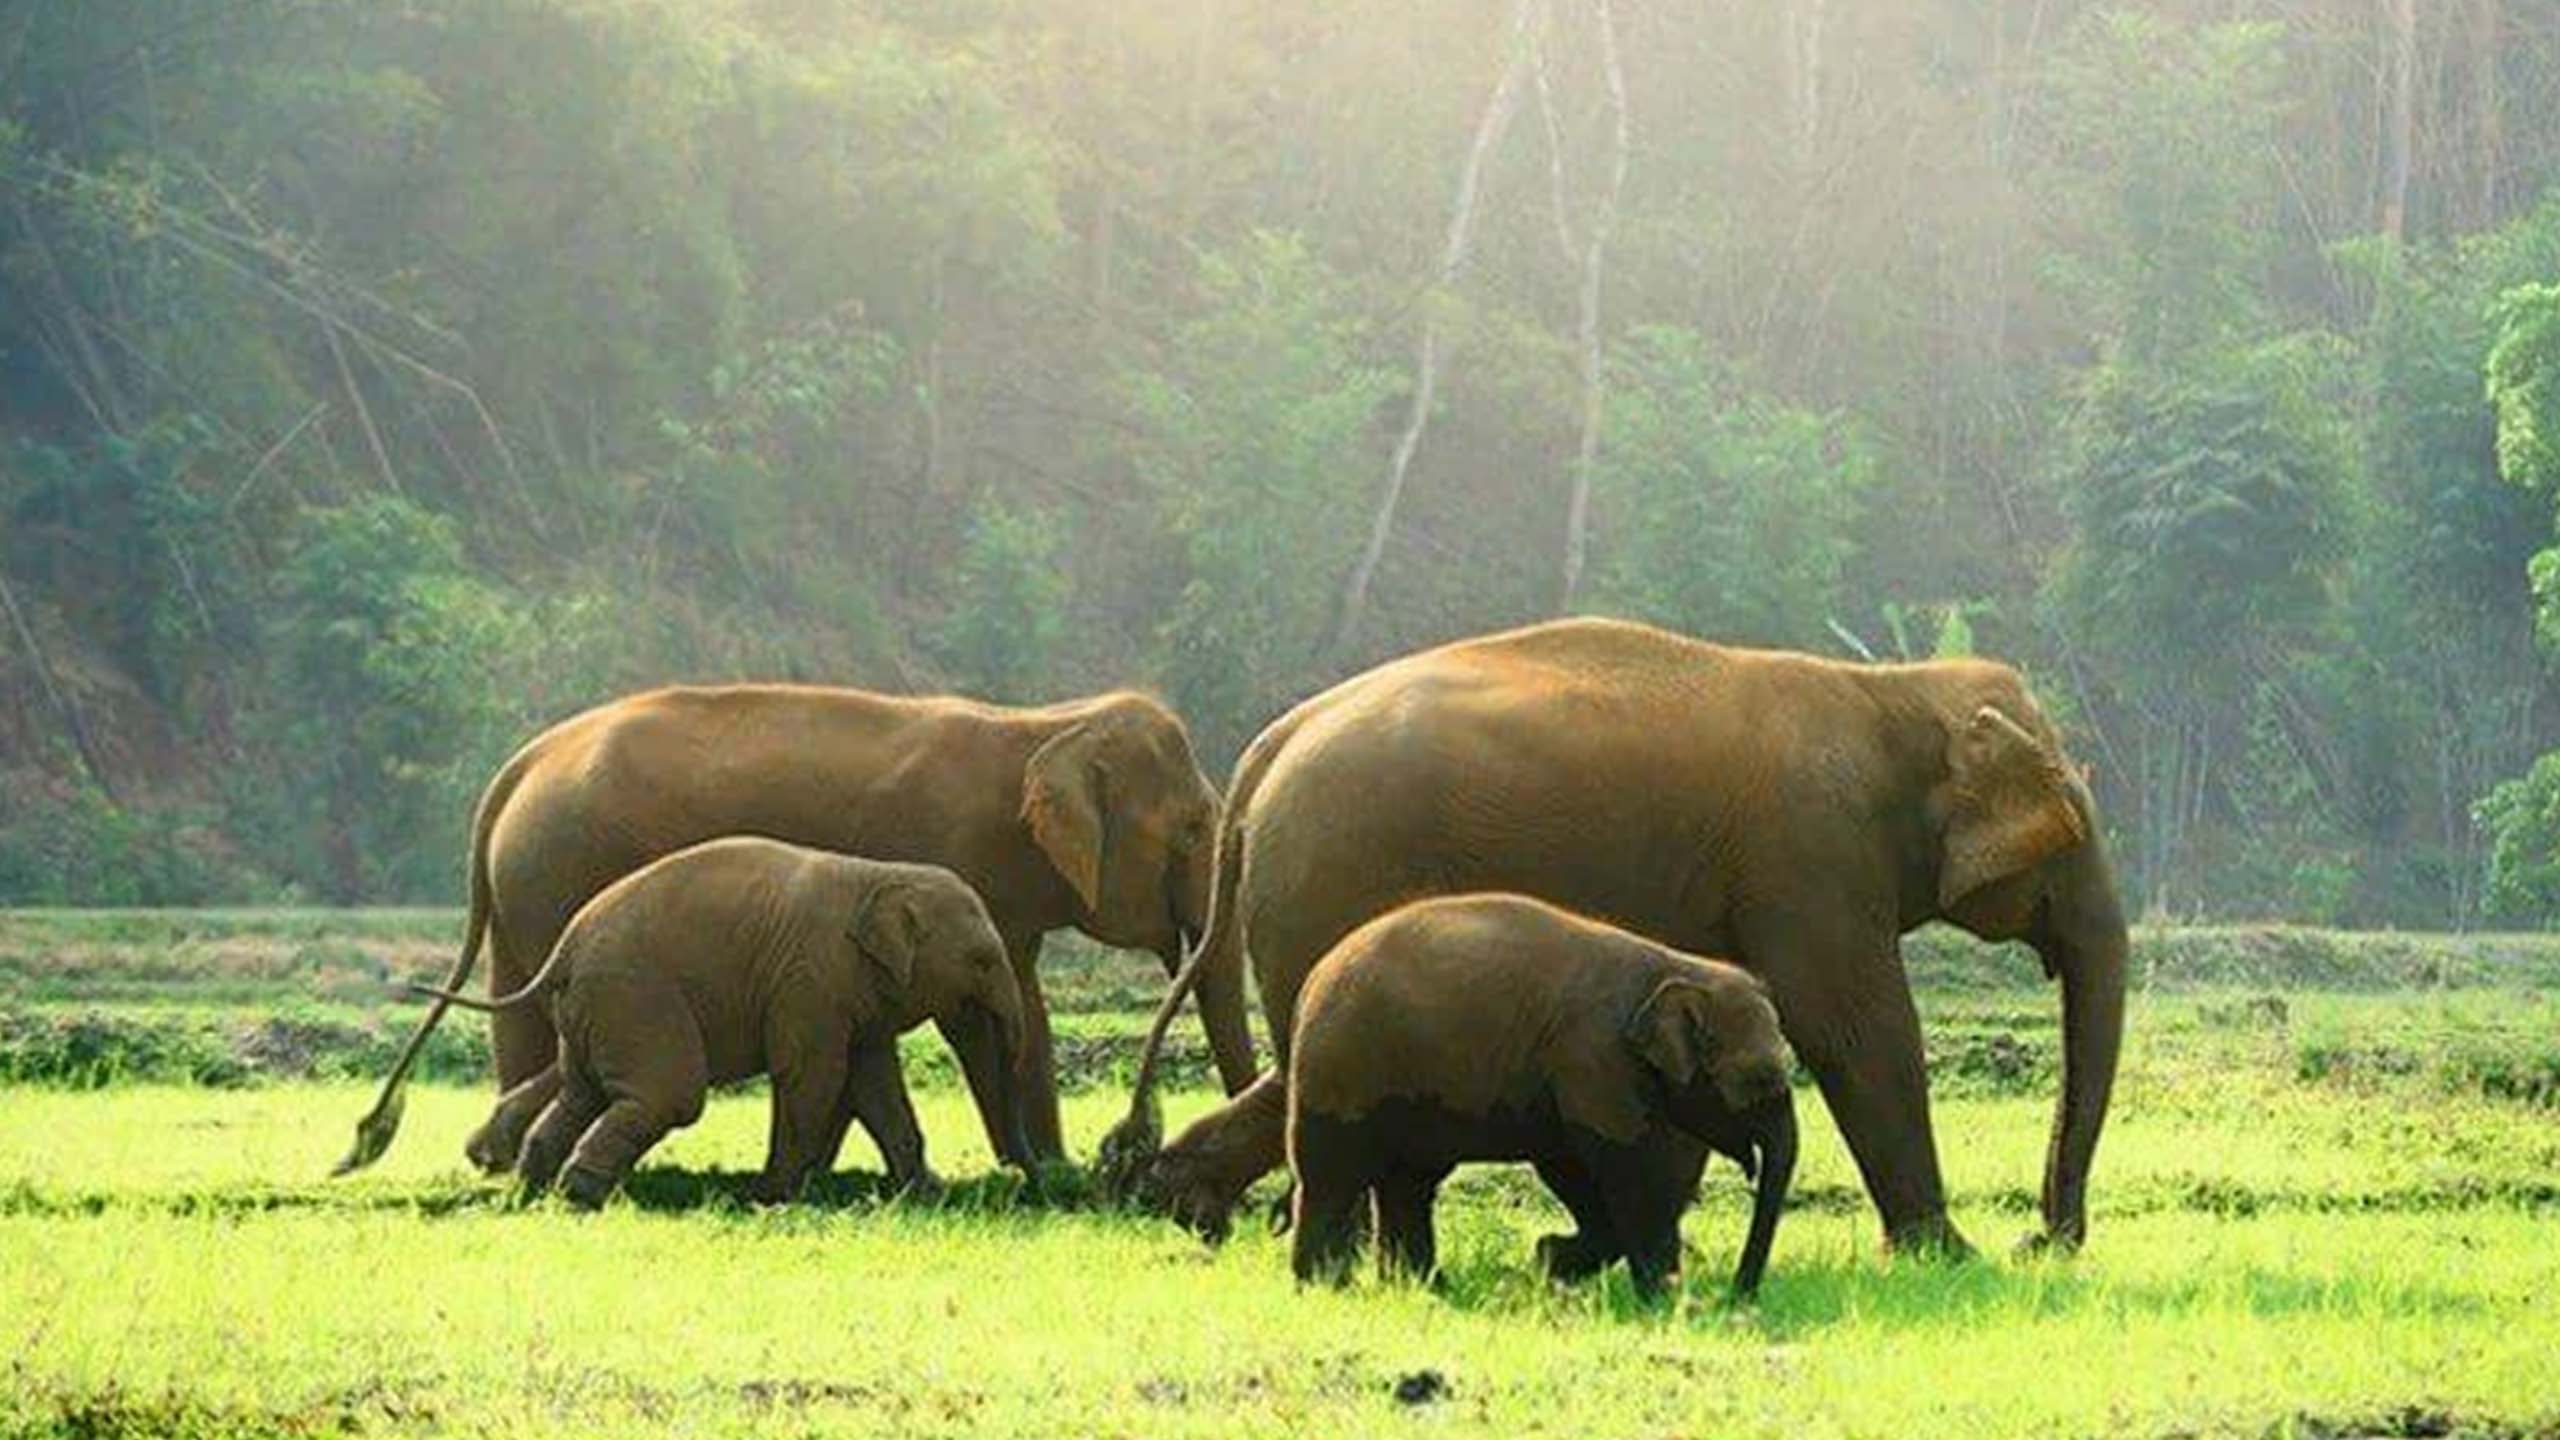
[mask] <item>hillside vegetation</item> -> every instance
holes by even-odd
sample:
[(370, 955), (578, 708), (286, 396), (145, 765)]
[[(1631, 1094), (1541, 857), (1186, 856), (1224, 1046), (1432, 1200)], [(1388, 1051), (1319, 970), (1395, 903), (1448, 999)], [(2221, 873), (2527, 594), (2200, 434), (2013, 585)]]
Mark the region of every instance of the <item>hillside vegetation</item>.
[(471, 797), (497, 760), (543, 723), (618, 692), (677, 679), (794, 678), (1028, 700), (1141, 683), (1179, 706), (1214, 771), (1280, 706), (1376, 658), (1458, 634), (1584, 609), (1837, 655), (1999, 654), (2025, 666), (2094, 775), (2138, 907), (2167, 916), (2462, 928), (2560, 918), (2558, 705), (2534, 632), (2560, 594), (2550, 481), (2560, 472), (2560, 29), (2546, 0), (1890, 3), (1061, 0), (88, 0), (0, 8), (0, 903), (449, 902)]

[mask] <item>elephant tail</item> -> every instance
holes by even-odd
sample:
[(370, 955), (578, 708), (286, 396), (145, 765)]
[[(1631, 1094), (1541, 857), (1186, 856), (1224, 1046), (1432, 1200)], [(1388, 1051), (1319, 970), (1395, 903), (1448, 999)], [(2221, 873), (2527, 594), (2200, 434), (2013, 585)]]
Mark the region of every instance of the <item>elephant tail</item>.
[(431, 1013), (429, 1024), (445, 1004), (456, 1005), (479, 1013), (492, 1014), (517, 1009), (538, 999), (551, 985), (561, 965), (567, 945), (556, 945), (542, 967), (518, 990), (508, 995), (479, 998), (460, 991), (411, 981), (404, 987), (411, 995), (438, 1001), (438, 1011)]
[[(490, 841), (496, 821), (512, 795), (535, 750), (530, 745), (510, 761), (484, 791), (474, 817), (467, 875), (468, 913), (463, 947), (445, 982), (447, 990), (466, 984), (487, 941), (493, 907), (493, 890), (489, 870)], [(395, 1062), (372, 1109), (359, 1121), (352, 1147), (330, 1172), (334, 1178), (361, 1170), (378, 1160), (396, 1136), (402, 1116), (405, 1082), (423, 1048), (451, 1001), (441, 998), (414, 1031)]]
[(1295, 711), (1260, 734), (1241, 759), (1221, 815), (1209, 909), (1204, 931), (1157, 1009), (1143, 1047), (1127, 1116), (1102, 1140), (1098, 1165), (1108, 1188), (1124, 1188), (1139, 1163), (1156, 1151), (1161, 1139), (1161, 1117), (1154, 1092), (1162, 1050), (1172, 1020), (1195, 989), (1200, 990), (1203, 1021), (1230, 1094), (1249, 1086), (1254, 1074), (1251, 1034), (1245, 1012), (1242, 978), (1245, 956), (1240, 892), (1245, 850), (1244, 819), (1264, 774), (1297, 726)]

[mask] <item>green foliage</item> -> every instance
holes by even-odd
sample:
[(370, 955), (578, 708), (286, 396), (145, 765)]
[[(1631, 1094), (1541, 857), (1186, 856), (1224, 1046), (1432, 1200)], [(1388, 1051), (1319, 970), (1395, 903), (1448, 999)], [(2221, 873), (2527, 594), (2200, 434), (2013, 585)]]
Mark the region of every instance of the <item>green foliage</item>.
[[(1878, 608), (1893, 643), (1893, 655), (1904, 660), (1969, 657), (1977, 654), (1976, 620), (1996, 617), (1997, 607), (1988, 601), (1974, 600), (1928, 605), (1887, 601)], [(1924, 626), (1929, 627), (1925, 644), (1918, 640)]]
[[(2497, 334), (2486, 361), (2488, 394), (2496, 413), (2496, 452), (2501, 473), (2519, 487), (2560, 495), (2560, 284), (2522, 285), (2501, 296), (2496, 311)], [(2560, 649), (2560, 544), (2538, 550), (2527, 563), (2539, 629), (2546, 645)]]
[(2511, 482), (2529, 488), (2560, 488), (2560, 283), (2519, 286), (2500, 297), (2496, 313), (2497, 337), (2487, 357), (2488, 392), (2497, 417), (2497, 453), (2501, 470)]
[(1071, 601), (1071, 582), (1059, 565), (1060, 535), (1055, 520), (1043, 511), (1013, 508), (987, 498), (975, 508), (955, 573), (951, 610), (942, 635), (942, 650), (956, 678), (973, 693), (1015, 703), (1037, 702)]
[(108, 433), (78, 452), (30, 442), (0, 449), (0, 515), (11, 523), (0, 534), (0, 558), (14, 549), (45, 549), (56, 573), (71, 579), (68, 598), (113, 655), (159, 700), (181, 703), (203, 653), (241, 640), (244, 578), (235, 569), (239, 553), (213, 500), (187, 481), (190, 472), (218, 460), (221, 451), (211, 426), (198, 416), (176, 412), (130, 433)]
[(638, 503), (659, 505), (665, 524), (653, 530), (645, 564), (696, 564), (740, 599), (760, 602), (781, 613), (826, 615), (842, 621), (872, 609), (867, 568), (843, 553), (804, 545), (810, 515), (877, 516), (858, 487), (845, 484), (844, 466), (860, 464), (865, 408), (887, 394), (897, 366), (896, 342), (846, 315), (820, 316), (767, 342), (742, 361), (712, 367), (705, 404), (689, 419), (663, 418), (659, 428), (670, 449), (663, 477), (653, 479)]
[(1160, 629), (1167, 686), (1178, 707), (1207, 736), (1209, 753), (1226, 753), (1291, 698), (1288, 689), (1319, 649), (1336, 585), (1359, 544), (1361, 502), (1376, 481), (1371, 432), (1381, 406), (1402, 388), (1400, 379), (1366, 359), (1367, 332), (1340, 281), (1296, 235), (1258, 231), (1228, 249), (1201, 256), (1199, 310), (1171, 337), (1162, 367), (1129, 376), (1131, 403), (1146, 431), (1132, 458), (1160, 504), (1180, 580)]
[(2277, 188), (2277, 131), (2284, 103), (2284, 31), (2267, 23), (2191, 24), (2127, 9), (2097, 11), (2079, 25), (2045, 72), (2035, 116), (2065, 234), (2052, 262), (2054, 278), (2089, 312), (2090, 328), (2118, 343), (2134, 363), (2151, 363), (2197, 346), (2245, 338), (2257, 330), (2268, 308), (2258, 267), (2266, 253)]
[[(478, 787), (516, 740), (523, 721), (506, 700), (530, 637), (522, 619), (468, 569), (451, 525), (405, 501), (384, 497), (310, 512), (277, 580), (270, 644), (273, 666), (264, 737), (279, 753), (282, 782), (275, 803), (323, 817), (316, 851), (287, 851), (278, 867), (335, 900), (370, 894), (441, 896), (452, 886)], [(442, 843), (419, 845), (420, 834), (440, 837)]]
[[(2178, 903), (2227, 914), (2281, 904), (2404, 924), (2472, 923), (2488, 869), (2471, 803), (2560, 742), (2560, 677), (2532, 653), (2533, 586), (2560, 615), (2550, 498), (2500, 478), (2498, 388), (2519, 480), (2550, 467), (2539, 288), (2559, 277), (2560, 70), (2507, 6), (2416, 7), (2408, 114), (2395, 109), (2396, 34), (2367, 0), (2067, 6), (2037, 13), (1832, 6), (1816, 35), (1751, 0), (1617, 14), (1633, 163), (1605, 240), (1592, 230), (1615, 150), (1598, 11), (1558, 9), (1479, 174), (1458, 268), (1443, 277), (1459, 174), (1508, 50), (1498, 8), (1441, 0), (1336, 15), (1304, 0), (1252, 8), (895, 0), (86, 0), (15, 8), (0, 26), (0, 563), (31, 639), (0, 635), (0, 761), (42, 813), (2, 816), (24, 894), (420, 894), (447, 898), (473, 772), (542, 721), (645, 683), (751, 677), (1053, 696), (1123, 682), (1166, 689), (1215, 759), (1346, 662), (1324, 643), (1372, 512), (1421, 318), (1436, 321), (1434, 399), (1361, 627), (1379, 655), (1548, 614), (1582, 434), (1585, 283), (1606, 368), (1587, 585), (1595, 602), (1728, 640), (2016, 660), (2071, 728), (2138, 886), (2171, 869)], [(450, 529), (458, 560), (384, 549), (374, 585), (411, 619), (392, 677), (312, 660), (308, 512), (394, 494)], [(407, 817), (362, 830), (330, 809), (293, 714), (400, 747), (412, 688), (469, 740), (360, 765), (341, 805)], [(138, 890), (61, 871), (181, 831), (184, 863)], [(94, 763), (122, 804), (113, 822), (73, 795)], [(2347, 357), (2276, 336), (2346, 333)]]
[(1694, 633), (1753, 643), (1828, 648), (1825, 620), (1847, 611), (1858, 519), (1876, 475), (1875, 456), (1861, 427), (1848, 415), (1790, 406), (1750, 386), (1693, 331), (1648, 326), (1635, 332), (1617, 354), (1595, 487), (1596, 599), (1603, 605)]
[(2524, 775), (2500, 783), (2477, 803), (2476, 820), (2490, 839), (2487, 896), (2489, 912), (2510, 921), (2546, 926), (2560, 923), (2560, 751), (2541, 756)]
[(2299, 336), (2206, 357), (2179, 371), (2102, 366), (2086, 382), (2061, 465), (2064, 509), (2076, 532), (2058, 575), (2059, 599), (2076, 624), (2104, 641), (2152, 682), (2194, 685), (2196, 664), (2229, 666), (2262, 637), (2299, 636), (2319, 619), (2345, 542), (2353, 449), (2339, 416), (2337, 350), (2325, 337)]
[(120, 807), (89, 782), (58, 779), (37, 772), (0, 773), (0, 894), (15, 904), (62, 906), (196, 905), (256, 891), (256, 882), (209, 836), (211, 816), (197, 807), (166, 806), (148, 810)]

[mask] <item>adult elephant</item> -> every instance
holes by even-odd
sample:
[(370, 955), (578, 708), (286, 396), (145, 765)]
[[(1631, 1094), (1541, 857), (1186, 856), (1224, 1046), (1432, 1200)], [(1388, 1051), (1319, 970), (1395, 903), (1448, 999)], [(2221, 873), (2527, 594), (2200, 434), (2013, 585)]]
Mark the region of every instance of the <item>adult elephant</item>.
[[(1981, 659), (1875, 666), (1711, 645), (1635, 623), (1577, 618), (1459, 642), (1392, 661), (1304, 702), (1265, 729), (1241, 758), (1226, 802), (1208, 930), (1156, 1019), (1130, 1117), (1105, 1145), (1106, 1166), (1200, 1224), (1219, 1225), (1246, 1185), (1282, 1160), (1286, 1047), (1300, 985), (1312, 965), (1352, 928), (1420, 894), (1489, 890), (1525, 892), (1694, 953), (1730, 957), (1767, 982), (1789, 1041), (1818, 1082), (1896, 1248), (1969, 1249), (1950, 1222), (1930, 1122), (1923, 1045), (1897, 937), (1938, 918), (1988, 939), (2026, 939), (2063, 989), (2064, 1075), (2041, 1194), (2046, 1241), (2075, 1246), (2085, 1233), (2085, 1185), (2119, 1057), (2127, 934), (2089, 794), (2015, 670)], [(1153, 1067), (1167, 1021), (1196, 982), (1214, 1044), (1241, 1032), (1241, 971), (1249, 954), (1281, 1065), (1154, 1154)], [(1221, 1072), (1236, 1076), (1245, 1057), (1220, 1050)]]
[[(1072, 926), (1109, 945), (1154, 950), (1172, 971), (1205, 912), (1217, 805), (1178, 717), (1146, 695), (1116, 693), (1042, 708), (1010, 709), (954, 697), (898, 698), (851, 689), (787, 684), (653, 689), (582, 713), (548, 729), (509, 759), (483, 792), (472, 829), (466, 943), (443, 989), (463, 987), (485, 942), (496, 992), (517, 990), (543, 961), (573, 914), (603, 887), (659, 857), (722, 834), (750, 833), (873, 859), (930, 863), (952, 870), (979, 893), (1004, 942), (1023, 998), (1025, 1034), (1012, 1090), (980, 1080), (1003, 1067), (965, 1063), (975, 1100), (1001, 1158), (1018, 1163), (1062, 1157), (1050, 1022), (1034, 968), (1046, 932)], [(556, 1091), (555, 1036), (546, 1016), (522, 1011), (497, 1015), (491, 1034), (502, 1104), (467, 1149), (484, 1169), (509, 1166), (524, 1130)], [(447, 1009), (436, 1004), (400, 1056), (339, 1173), (371, 1164), (397, 1134), (403, 1084), (421, 1045)], [(983, 1059), (995, 1036), (943, 1027), (964, 1062)], [(1015, 1153), (1016, 1116), (1032, 1154)]]

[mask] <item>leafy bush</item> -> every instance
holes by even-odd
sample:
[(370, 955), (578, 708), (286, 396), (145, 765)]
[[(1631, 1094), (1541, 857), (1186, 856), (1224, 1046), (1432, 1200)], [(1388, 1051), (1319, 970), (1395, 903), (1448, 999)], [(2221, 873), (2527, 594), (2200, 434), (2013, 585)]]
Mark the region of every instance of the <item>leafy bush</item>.
[(477, 789), (523, 728), (510, 704), (508, 678), (530, 639), (520, 616), (467, 569), (452, 526), (405, 500), (383, 497), (310, 513), (277, 579), (269, 642), (272, 689), (262, 725), (283, 782), (271, 803), (322, 821), (315, 831), (281, 816), (271, 835), (316, 837), (319, 849), (289, 846), (281, 867), (335, 901), (367, 896), (440, 897), (450, 893)]
[(2486, 902), (2491, 914), (2511, 921), (2536, 924), (2560, 923), (2560, 751), (2540, 757), (2525, 775), (2501, 783), (2477, 803), (2474, 817), (2491, 841)]
[(1230, 753), (1250, 729), (1279, 707), (1321, 642), (1332, 595), (1359, 542), (1361, 503), (1373, 481), (1365, 442), (1380, 406), (1402, 388), (1399, 378), (1365, 360), (1366, 330), (1340, 280), (1295, 235), (1263, 231), (1201, 258), (1199, 312), (1176, 330), (1161, 367), (1128, 378), (1135, 411), (1147, 430), (1133, 457), (1140, 473), (1158, 493), (1185, 578), (1160, 629), (1168, 689), (1213, 754)]
[(132, 810), (118, 806), (92, 784), (29, 772), (0, 776), (0, 895), (13, 904), (48, 906), (190, 906), (272, 888), (227, 855), (208, 833), (210, 816), (186, 809)]
[(1012, 508), (990, 497), (975, 506), (956, 572), (952, 608), (942, 633), (942, 649), (959, 682), (974, 693), (1016, 703), (1037, 699), (1052, 665), (1051, 653), (1062, 631), (1070, 592), (1069, 581), (1059, 563), (1059, 527), (1045, 511)]
[(1847, 575), (1856, 553), (1853, 535), (1876, 469), (1863, 427), (1846, 414), (1792, 407), (1752, 388), (1710, 352), (1705, 337), (1683, 328), (1645, 327), (1620, 347), (1596, 476), (1598, 577), (1594, 598), (1604, 605), (1692, 633), (1744, 642), (1830, 648), (1825, 621), (1847, 608)]
[(2349, 436), (2337, 417), (2338, 351), (2326, 337), (2305, 335), (2197, 358), (2174, 370), (2105, 366), (2090, 375), (2063, 462), (2064, 507), (2077, 529), (2057, 582), (2062, 603), (2086, 629), (2141, 666), (2145, 679), (2191, 682), (2200, 658), (2225, 662), (2251, 638), (2300, 631), (2324, 606), (2328, 579), (2346, 541), (2348, 480), (2354, 471)]

